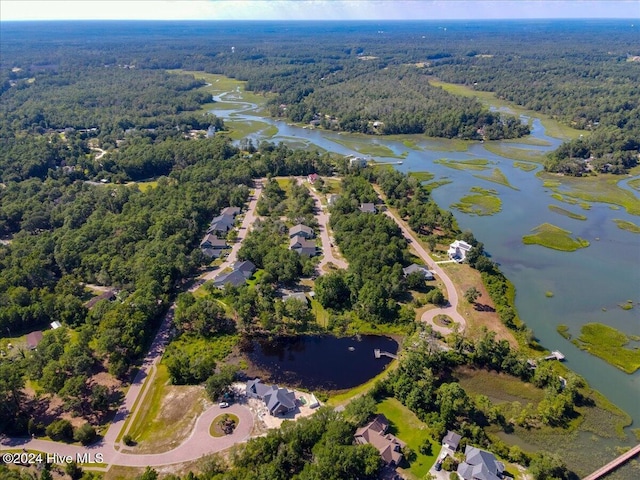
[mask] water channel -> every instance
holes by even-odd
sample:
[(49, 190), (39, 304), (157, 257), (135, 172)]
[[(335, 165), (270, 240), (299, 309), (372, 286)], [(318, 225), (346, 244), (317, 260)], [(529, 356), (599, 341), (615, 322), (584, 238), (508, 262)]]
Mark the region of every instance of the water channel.
[[(400, 141), (377, 137), (353, 136), (316, 129), (303, 128), (254, 114), (256, 105), (239, 101), (234, 109), (211, 111), (226, 120), (261, 122), (278, 127), (278, 134), (266, 137), (260, 132), (250, 135), (255, 144), (263, 140), (286, 143), (295, 146), (314, 146), (340, 154), (360, 154), (344, 145), (345, 139), (384, 146), (403, 159), (397, 169), (404, 172), (427, 171), (435, 174), (435, 180), (446, 179), (452, 182), (434, 189), (432, 196), (441, 207), (448, 208), (476, 186), (497, 190), (503, 204), (501, 213), (490, 216), (474, 216), (452, 210), (461, 228), (471, 230), (517, 289), (516, 303), (520, 315), (546, 348), (561, 350), (566, 356), (568, 366), (586, 379), (591, 385), (632, 416), (636, 428), (640, 422), (640, 371), (630, 375), (579, 349), (556, 332), (557, 324), (567, 324), (573, 334), (579, 334), (581, 325), (591, 322), (600, 322), (614, 327), (630, 335), (640, 335), (640, 307), (624, 310), (618, 306), (628, 300), (640, 302), (640, 235), (619, 229), (612, 219), (621, 219), (638, 223), (639, 218), (605, 203), (592, 203), (590, 210), (583, 210), (577, 205), (567, 205), (552, 199), (551, 192), (536, 175), (541, 166), (530, 172), (514, 167), (514, 160), (493, 154), (481, 143), (470, 143), (466, 151), (443, 151), (441, 143), (426, 140), (414, 141), (416, 145), (410, 148)], [(521, 237), (545, 221), (554, 224), (591, 243), (589, 247), (573, 252), (562, 252), (535, 245), (524, 245)], [(548, 151), (556, 148), (562, 141), (548, 136), (539, 118), (532, 118), (532, 137), (547, 142), (546, 146), (510, 143), (504, 146), (537, 151)], [(433, 162), (441, 157), (455, 160), (486, 159), (489, 163), (487, 171), (457, 170)], [(474, 174), (490, 174), (494, 168), (500, 168), (514, 189), (478, 178)], [(560, 215), (549, 210), (550, 203), (586, 216), (587, 220), (581, 221)], [(398, 158), (375, 157), (376, 161), (398, 163)], [(621, 177), (619, 185), (633, 192), (626, 184), (630, 177)], [(235, 98), (223, 97), (226, 106), (240, 98), (234, 94)], [(554, 292), (552, 299), (545, 296), (547, 291)]]

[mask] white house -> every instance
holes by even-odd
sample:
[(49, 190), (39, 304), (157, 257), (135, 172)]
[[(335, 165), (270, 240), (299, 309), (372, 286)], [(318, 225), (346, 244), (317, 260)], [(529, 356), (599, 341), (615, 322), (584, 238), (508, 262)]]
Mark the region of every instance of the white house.
[(464, 241), (460, 240), (455, 240), (450, 246), (448, 252), (448, 256), (453, 260), (461, 264), (466, 258), (467, 253), (472, 249), (472, 246)]

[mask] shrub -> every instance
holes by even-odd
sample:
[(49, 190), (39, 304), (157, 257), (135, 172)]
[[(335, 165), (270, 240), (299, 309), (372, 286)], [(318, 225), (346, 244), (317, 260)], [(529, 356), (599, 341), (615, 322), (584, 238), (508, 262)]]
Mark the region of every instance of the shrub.
[(48, 426), (45, 431), (47, 435), (53, 440), (58, 441), (69, 441), (73, 440), (73, 428), (71, 424), (68, 420), (61, 419), (53, 422)]
[(88, 445), (92, 443), (96, 440), (97, 436), (96, 430), (89, 423), (85, 423), (75, 431), (74, 436), (74, 440), (78, 441), (84, 445)]

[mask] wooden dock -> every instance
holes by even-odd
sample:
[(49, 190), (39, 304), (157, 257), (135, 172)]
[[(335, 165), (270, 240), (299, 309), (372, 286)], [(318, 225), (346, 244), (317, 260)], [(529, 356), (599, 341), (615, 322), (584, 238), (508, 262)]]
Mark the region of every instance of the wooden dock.
[(553, 360), (564, 361), (565, 357), (560, 351), (556, 350), (555, 350), (551, 352), (551, 354), (545, 357), (545, 360)]
[(602, 477), (606, 475), (625, 463), (640, 453), (640, 444), (636, 445), (636, 446), (596, 471), (589, 475), (583, 478), (583, 480), (597, 480)]
[(394, 359), (398, 359), (397, 355), (391, 353), (386, 351), (382, 351), (379, 349), (374, 349), (374, 356), (376, 359), (380, 358), (384, 356)]

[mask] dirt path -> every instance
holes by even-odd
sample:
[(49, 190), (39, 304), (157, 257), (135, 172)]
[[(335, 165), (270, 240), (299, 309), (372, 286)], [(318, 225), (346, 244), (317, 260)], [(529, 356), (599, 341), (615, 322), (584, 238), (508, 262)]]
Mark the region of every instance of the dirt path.
[[(329, 217), (328, 208), (322, 206), (321, 199), (317, 192), (310, 185), (309, 192), (314, 199), (316, 206), (316, 213), (315, 215), (319, 225), (321, 244), (322, 242), (323, 257), (318, 265), (317, 269), (320, 275), (328, 273), (322, 268), (326, 265), (330, 263), (341, 269), (348, 269), (348, 263), (344, 260), (335, 256), (332, 247), (332, 243), (329, 234), (329, 229), (328, 225), (329, 221)], [(298, 183), (302, 184), (304, 180), (303, 178), (297, 178)]]

